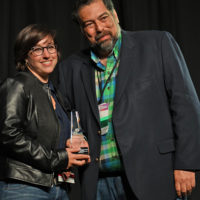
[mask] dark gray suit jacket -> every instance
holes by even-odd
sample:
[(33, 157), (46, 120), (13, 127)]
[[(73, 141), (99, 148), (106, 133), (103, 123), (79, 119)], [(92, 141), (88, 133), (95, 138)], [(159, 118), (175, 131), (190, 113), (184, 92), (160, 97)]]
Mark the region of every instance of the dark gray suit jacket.
[[(132, 189), (137, 196), (139, 200), (174, 200), (176, 195), (175, 193), (173, 169), (192, 170), (200, 169), (200, 105), (183, 56), (176, 42), (170, 34), (166, 32), (155, 31), (133, 32), (122, 31), (122, 48), (116, 86), (116, 92), (114, 102), (113, 123), (116, 139), (121, 153), (125, 171), (129, 182)], [(92, 162), (82, 170), (81, 176), (82, 196), (83, 200), (95, 200), (98, 176), (100, 147), (101, 143), (99, 117), (96, 97), (94, 77), (95, 64), (91, 61), (89, 52), (87, 50), (70, 57), (61, 64), (59, 69), (60, 73), (60, 88), (64, 95), (70, 100), (73, 105), (79, 112), (83, 128), (87, 137), (88, 137)]]

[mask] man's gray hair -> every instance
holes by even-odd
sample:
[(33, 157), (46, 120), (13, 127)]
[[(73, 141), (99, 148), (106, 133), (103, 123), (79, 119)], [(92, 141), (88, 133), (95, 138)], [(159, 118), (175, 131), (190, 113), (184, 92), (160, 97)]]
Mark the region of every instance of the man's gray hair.
[[(97, 0), (76, 0), (76, 1), (72, 14), (73, 21), (77, 22), (76, 23), (80, 24), (80, 20), (79, 15), (78, 13), (80, 8), (82, 8), (82, 7), (90, 4), (96, 1), (99, 1)], [(113, 11), (114, 9), (114, 5), (112, 1), (113, 0), (101, 0), (109, 11)]]

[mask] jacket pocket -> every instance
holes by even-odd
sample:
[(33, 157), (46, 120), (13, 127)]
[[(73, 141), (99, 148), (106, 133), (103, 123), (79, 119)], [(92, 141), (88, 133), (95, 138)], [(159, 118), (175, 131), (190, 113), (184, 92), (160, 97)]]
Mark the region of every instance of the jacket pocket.
[(167, 139), (169, 140), (161, 141), (161, 142), (157, 144), (158, 149), (161, 154), (163, 154), (175, 151), (175, 143), (174, 139)]

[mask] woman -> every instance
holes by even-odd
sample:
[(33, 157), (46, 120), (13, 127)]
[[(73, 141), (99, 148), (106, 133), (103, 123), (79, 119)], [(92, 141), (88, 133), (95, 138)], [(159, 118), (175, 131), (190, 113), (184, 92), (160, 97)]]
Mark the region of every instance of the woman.
[(66, 174), (65, 171), (74, 165), (81, 166), (85, 164), (89, 159), (89, 155), (75, 154), (81, 148), (76, 148), (70, 149), (65, 147), (65, 144), (70, 135), (69, 130), (70, 124), (60, 97), (57, 91), (49, 81), (49, 76), (53, 71), (58, 61), (59, 53), (54, 32), (40, 25), (35, 24), (27, 26), (18, 34), (15, 45), (15, 55), (16, 67), (19, 72), (14, 78), (7, 79), (0, 88), (1, 101), (0, 128), (0, 199), (18, 200), (29, 199), (27, 200), (54, 199), (68, 199), (66, 183), (57, 181), (61, 174)]

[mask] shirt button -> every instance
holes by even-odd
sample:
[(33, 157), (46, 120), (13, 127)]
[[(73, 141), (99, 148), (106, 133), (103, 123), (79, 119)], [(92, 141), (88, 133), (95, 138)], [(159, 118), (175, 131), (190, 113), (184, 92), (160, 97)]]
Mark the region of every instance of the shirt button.
[(107, 89), (109, 90), (110, 88), (108, 85)]

